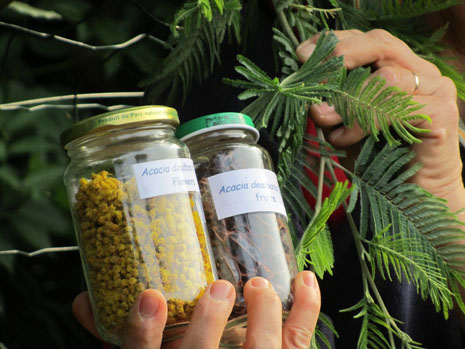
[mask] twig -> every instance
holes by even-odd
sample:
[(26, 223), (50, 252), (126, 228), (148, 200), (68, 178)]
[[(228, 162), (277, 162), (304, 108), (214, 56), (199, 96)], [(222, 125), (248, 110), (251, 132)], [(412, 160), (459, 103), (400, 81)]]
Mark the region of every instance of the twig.
[(132, 3), (140, 10), (145, 14), (155, 21), (167, 27), (171, 26), (170, 25), (170, 24), (163, 21), (154, 16), (151, 12), (146, 9), (141, 3), (136, 0), (131, 0)]
[(0, 107), (8, 106), (13, 105), (26, 105), (44, 103), (71, 100), (99, 99), (108, 98), (135, 98), (143, 96), (143, 92), (110, 92), (108, 93), (96, 93), (78, 94), (74, 94), (41, 98), (14, 102), (2, 104), (0, 104)]
[(161, 45), (166, 48), (170, 47), (166, 42), (149, 34), (143, 33), (136, 36), (122, 43), (110, 45), (95, 46), (60, 36), (52, 34), (37, 31), (14, 24), (0, 21), (0, 26), (2, 26), (17, 30), (46, 39), (51, 38), (64, 43), (83, 48), (89, 49), (93, 51), (108, 50), (117, 50), (124, 49), (142, 40), (147, 38)]
[[(364, 290), (365, 294), (369, 294), (367, 282), (368, 283), (380, 307), (385, 315), (386, 323), (389, 329), (392, 327), (399, 333), (401, 332), (396, 323), (392, 320), (389, 312), (386, 306), (370, 273), (368, 266), (364, 257), (367, 253), (364, 247), (357, 227), (352, 216), (348, 211), (347, 202), (342, 202), (351, 229), (360, 264), (362, 269)], [(328, 168), (333, 180), (337, 181), (337, 177), (333, 168), (333, 164), (329, 161)], [(388, 336), (392, 348), (396, 347), (392, 332), (388, 330)], [(322, 141), (326, 141), (322, 129), (317, 126), (317, 134)]]
[(326, 18), (329, 18), (328, 15), (332, 17), (333, 19), (335, 16), (335, 12), (341, 11), (342, 9), (340, 8), (326, 9), (303, 5), (295, 4), (290, 4), (290, 7), (300, 10), (307, 11), (305, 12), (311, 13), (315, 11), (320, 12), (324, 14)]
[(17, 250), (8, 250), (0, 251), (0, 256), (3, 255), (23, 255), (29, 257), (33, 257), (42, 254), (46, 253), (59, 252), (63, 252), (76, 251), (79, 249), (78, 246), (71, 246), (67, 247), (53, 247), (40, 249), (32, 252), (28, 252)]
[[(323, 198), (323, 192), (324, 180), (325, 170), (327, 159), (325, 156), (321, 156), (320, 159), (320, 163), (318, 179), (318, 183), (316, 203), (315, 202), (314, 212), (313, 216), (308, 225), (308, 227), (311, 227), (319, 214), (321, 209)], [(295, 251), (300, 251), (303, 239), (300, 239), (299, 243), (295, 249)]]
[(44, 104), (30, 107), (19, 105), (4, 106), (0, 106), (0, 111), (10, 111), (23, 110), (33, 112), (41, 110), (53, 109), (62, 110), (73, 110), (77, 109), (81, 110), (86, 109), (98, 109), (107, 111), (111, 111), (131, 107), (134, 105), (117, 105), (107, 106), (102, 104), (96, 103), (84, 103), (82, 104), (71, 104), (67, 105), (59, 104)]

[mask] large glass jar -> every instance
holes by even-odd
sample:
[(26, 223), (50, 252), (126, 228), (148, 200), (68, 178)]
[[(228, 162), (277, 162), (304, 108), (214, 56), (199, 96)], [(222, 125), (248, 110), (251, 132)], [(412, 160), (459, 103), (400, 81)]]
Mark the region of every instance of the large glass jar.
[(190, 158), (188, 148), (173, 135), (179, 122), (176, 110), (161, 106), (143, 106), (97, 115), (77, 123), (62, 134), (61, 140), (71, 160), (64, 175), (85, 277), (97, 327), (102, 338), (112, 344), (120, 344), (128, 312), (140, 292), (148, 288), (153, 288), (162, 292), (168, 303), (168, 320), (164, 335), (167, 340), (181, 327), (189, 321), (193, 308), (208, 284), (216, 279), (216, 271), (210, 255), (211, 246), (206, 231), (203, 211), (193, 163)]
[(270, 281), (282, 302), (284, 310), (289, 310), (292, 304), (291, 281), (297, 272), (297, 266), (288, 226), (286, 213), (277, 180), (269, 153), (257, 143), (259, 134), (252, 121), (247, 115), (236, 113), (219, 113), (198, 118), (183, 124), (178, 128), (176, 135), (189, 147), (195, 166), (203, 203), (205, 215), (219, 278), (231, 281), (236, 289), (237, 295), (232, 318), (246, 314), (246, 307), (243, 295), (243, 288), (248, 279), (260, 275)]

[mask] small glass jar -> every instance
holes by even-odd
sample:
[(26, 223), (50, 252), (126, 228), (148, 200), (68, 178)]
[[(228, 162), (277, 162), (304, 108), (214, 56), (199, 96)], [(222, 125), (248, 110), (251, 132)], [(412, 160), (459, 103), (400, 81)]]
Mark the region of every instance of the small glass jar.
[(287, 221), (287, 217), (277, 180), (269, 153), (257, 144), (259, 133), (248, 115), (236, 113), (219, 113), (198, 118), (183, 124), (178, 128), (176, 135), (189, 147), (195, 166), (203, 202), (204, 210), (219, 278), (229, 280), (236, 287), (237, 297), (231, 318), (246, 314), (246, 306), (243, 295), (243, 288), (247, 280), (259, 275), (270, 281), (282, 302), (284, 310), (289, 310), (292, 304), (291, 281), (297, 272), (297, 266)]
[(154, 288), (163, 293), (168, 303), (168, 319), (163, 339), (169, 340), (190, 318), (195, 305), (207, 286), (216, 279), (216, 271), (211, 255), (211, 247), (206, 229), (200, 196), (193, 163), (186, 145), (175, 137), (175, 129), (179, 122), (176, 110), (161, 106), (144, 106), (115, 111), (84, 119), (63, 132), (61, 140), (71, 159), (64, 175), (85, 277), (98, 331), (105, 341), (120, 345), (128, 312), (139, 293), (148, 288)]

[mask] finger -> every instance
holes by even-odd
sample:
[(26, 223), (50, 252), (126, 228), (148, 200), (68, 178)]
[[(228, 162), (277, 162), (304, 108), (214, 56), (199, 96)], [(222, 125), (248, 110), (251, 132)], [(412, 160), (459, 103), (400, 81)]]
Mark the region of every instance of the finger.
[[(444, 77), (440, 76), (433, 76), (421, 74), (416, 72), (414, 73), (407, 69), (401, 67), (385, 66), (373, 72), (370, 78), (381, 77), (385, 79), (386, 83), (385, 87), (395, 86), (405, 91), (410, 94), (429, 96), (438, 93), (442, 93), (445, 84)], [(450, 88), (447, 92), (451, 93)]]
[[(435, 94), (445, 98), (449, 97), (455, 100), (456, 92), (455, 85), (450, 79), (443, 77), (434, 77), (423, 75), (417, 75), (419, 83), (417, 87), (414, 74), (410, 71), (406, 69), (398, 67), (393, 67), (389, 66), (378, 69), (371, 75), (370, 80), (376, 77), (381, 77), (387, 81), (385, 87), (395, 86), (411, 94), (427, 96)], [(342, 122), (340, 115), (336, 111), (334, 107), (325, 102), (318, 104), (311, 105), (309, 112), (311, 117), (318, 125), (323, 127), (334, 126)]]
[(440, 72), (433, 64), (422, 59), (413, 52), (408, 45), (385, 30), (375, 29), (362, 34), (346, 38), (340, 41), (333, 52), (333, 55), (338, 56), (343, 55), (345, 63), (348, 69), (353, 69), (357, 67), (372, 64), (379, 68), (388, 65), (398, 65), (406, 69), (428, 75), (434, 75), (439, 76)]
[[(317, 42), (320, 37), (320, 34), (317, 34), (310, 38), (309, 38), (301, 43), (296, 50), (297, 57), (302, 63), (306, 61), (314, 50)], [(365, 34), (361, 31), (356, 29), (349, 29), (351, 30), (336, 31), (332, 31), (338, 38), (340, 40), (356, 35), (361, 35)]]
[(247, 311), (248, 315), (246, 340), (242, 348), (280, 348), (282, 341), (282, 304), (279, 298), (269, 282), (261, 277), (255, 277), (248, 281), (244, 288), (244, 297), (247, 304)]
[(230, 282), (223, 280), (218, 280), (208, 287), (204, 295), (199, 301), (196, 306), (190, 323), (183, 338), (181, 348), (218, 348), (221, 337), (229, 316), (231, 313), (235, 298), (235, 290)]
[(167, 318), (167, 304), (162, 294), (158, 291), (152, 289), (148, 289), (140, 293), (134, 304), (129, 312), (122, 343), (122, 349), (136, 348), (141, 349), (159, 349), (161, 343), (163, 331)]
[[(431, 96), (414, 96), (413, 101), (425, 106), (421, 109), (415, 111), (415, 114), (421, 114), (428, 115), (432, 120), (432, 124), (427, 120), (422, 119), (416, 120), (411, 120), (409, 123), (418, 128), (431, 130), (429, 132), (420, 134), (415, 136), (419, 137), (423, 140), (431, 139), (435, 139), (435, 144), (436, 147), (447, 141), (450, 132), (457, 133), (458, 118), (457, 105), (453, 97), (454, 93), (450, 91), (443, 91)], [(338, 128), (330, 133), (328, 139), (336, 147), (345, 147), (356, 143), (366, 136), (364, 132), (356, 122), (353, 127), (349, 128), (344, 126)], [(422, 148), (422, 144), (413, 146), (415, 150), (418, 147)], [(442, 115), (446, 118), (437, 117)], [(427, 156), (431, 156), (430, 152)], [(447, 98), (442, 95), (447, 95)]]
[[(431, 116), (431, 110), (438, 115), (445, 114), (440, 110), (436, 110), (449, 101), (452, 106), (456, 107), (455, 103), (457, 94), (456, 88), (454, 83), (451, 79), (442, 76), (436, 77), (425, 75), (419, 75), (419, 86), (415, 92), (415, 81), (412, 72), (402, 68), (384, 67), (375, 72), (371, 77), (380, 76), (386, 79), (386, 86), (396, 86), (411, 93), (416, 92), (413, 100), (427, 107), (415, 112), (415, 114), (423, 114)], [(329, 136), (329, 140), (335, 147), (344, 147), (349, 146), (359, 141), (366, 135), (357, 123), (351, 128), (342, 126), (331, 132)], [(326, 102), (319, 105), (313, 105), (310, 109), (310, 114), (313, 120), (320, 126), (325, 127), (338, 125), (342, 122), (341, 118), (333, 106), (329, 106)], [(425, 120), (413, 120), (409, 123), (420, 128), (430, 128), (429, 122)], [(433, 129), (433, 131), (422, 136), (423, 137), (436, 137), (437, 133), (442, 131)]]
[[(340, 41), (331, 55), (334, 56), (344, 56), (345, 65), (349, 69), (371, 64), (379, 68), (388, 65), (400, 66), (408, 70), (418, 72), (425, 75), (440, 76), (440, 72), (436, 66), (416, 55), (405, 43), (388, 32), (380, 29), (375, 29), (365, 33), (349, 35), (336, 32), (335, 33), (340, 39)], [(315, 44), (311, 41), (307, 41), (298, 47), (296, 52), (299, 59), (303, 62), (307, 60), (315, 48)]]
[(305, 271), (298, 274), (293, 281), (294, 295), (294, 303), (287, 319), (283, 327), (282, 337), (283, 349), (297, 348), (309, 348), (311, 339), (318, 319), (321, 303), (320, 291), (318, 285), (315, 275), (309, 271)]
[(318, 126), (325, 127), (334, 126), (340, 124), (342, 120), (339, 114), (335, 110), (334, 106), (330, 106), (327, 102), (323, 102), (320, 104), (313, 104), (309, 110), (309, 114)]
[[(428, 114), (432, 118), (432, 123), (424, 126), (424, 128), (429, 128), (431, 132), (419, 135), (423, 143), (415, 144), (411, 147), (415, 152), (414, 162), (421, 162), (423, 166), (420, 169), (410, 180), (430, 192), (434, 195), (445, 198), (451, 198), (458, 194), (463, 186), (462, 178), (461, 174), (462, 170), (460, 159), (460, 153), (458, 137), (458, 128), (459, 118), (458, 107), (454, 100), (435, 96), (431, 97), (415, 97), (421, 103), (427, 104), (422, 111)], [(449, 207), (454, 211), (462, 207)], [(450, 200), (450, 205), (454, 205), (454, 200)]]
[[(444, 145), (453, 146), (458, 152), (458, 130), (459, 116), (457, 103), (452, 99), (448, 99), (438, 96), (432, 96), (428, 97), (418, 96), (413, 99), (425, 106), (417, 112), (426, 114), (431, 117), (431, 123), (426, 121), (418, 122), (416, 126), (420, 128), (429, 129), (430, 132), (421, 134), (421, 139), (424, 141), (433, 140), (435, 146), (439, 149), (444, 147)], [(412, 147), (425, 148), (424, 142)], [(424, 155), (430, 156), (432, 149)]]
[(366, 135), (356, 122), (352, 128), (343, 126), (331, 132), (328, 137), (331, 144), (332, 144), (336, 147), (344, 147), (349, 146), (358, 142), (366, 136)]
[[(363, 35), (364, 33), (363, 31), (356, 29), (349, 29), (345, 30), (334, 30), (332, 31), (338, 38), (340, 40), (356, 35)], [(308, 43), (312, 44), (310, 43), (316, 44), (319, 38), (320, 38), (320, 34), (319, 33), (311, 37), (302, 42), (301, 45)]]
[[(356, 121), (352, 127), (341, 126), (330, 132), (328, 138), (329, 142), (336, 147), (346, 147), (354, 144), (358, 142), (366, 136), (364, 132)], [(342, 123), (342, 119), (333, 106), (329, 106), (325, 101), (319, 105), (312, 105), (309, 111), (310, 115), (317, 125), (324, 127), (329, 127), (338, 125)]]
[(94, 317), (90, 302), (89, 296), (87, 291), (84, 291), (77, 296), (74, 300), (72, 304), (72, 311), (75, 317), (81, 325), (85, 328), (96, 337), (101, 340), (102, 340), (99, 334), (95, 324)]

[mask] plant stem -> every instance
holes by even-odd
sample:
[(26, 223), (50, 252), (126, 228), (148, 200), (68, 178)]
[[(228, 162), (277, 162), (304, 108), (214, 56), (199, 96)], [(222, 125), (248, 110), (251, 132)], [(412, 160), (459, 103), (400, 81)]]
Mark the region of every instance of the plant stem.
[(170, 48), (170, 46), (167, 42), (155, 37), (152, 35), (144, 33), (138, 35), (122, 43), (117, 44), (97, 46), (74, 40), (60, 36), (52, 34), (41, 32), (27, 28), (14, 24), (0, 21), (0, 26), (6, 27), (27, 33), (31, 35), (37, 36), (45, 39), (52, 38), (58, 41), (75, 46), (88, 49), (93, 51), (108, 50), (119, 50), (124, 49), (133, 45), (144, 39), (149, 39), (159, 44), (165, 48)]
[(283, 11), (282, 10), (278, 12), (278, 19), (281, 24), (283, 28), (283, 29), (289, 37), (296, 49), (299, 45), (299, 41), (295, 35), (287, 20)]
[[(314, 213), (312, 218), (307, 227), (311, 227), (313, 223), (318, 215), (321, 209), (322, 203), (322, 196), (324, 181), (324, 172), (326, 164), (326, 159), (325, 157), (321, 157), (320, 162), (319, 173), (318, 184), (318, 188), (316, 201), (314, 209)], [(295, 250), (296, 251), (300, 251), (302, 239), (301, 238), (299, 242)]]
[(8, 103), (0, 104), (0, 107), (5, 107), (21, 105), (31, 105), (45, 103), (49, 103), (63, 101), (73, 101), (89, 99), (119, 98), (138, 98), (143, 97), (143, 92), (135, 91), (137, 92), (119, 92), (97, 93), (74, 94), (66, 95), (49, 97), (34, 99), (20, 101)]
[(45, 253), (66, 252), (79, 250), (78, 246), (70, 246), (68, 247), (53, 247), (45, 248), (31, 252), (27, 252), (18, 250), (8, 250), (0, 251), (0, 256), (3, 255), (23, 255), (28, 257), (32, 257)]
[(324, 181), (324, 173), (326, 162), (326, 157), (321, 157), (320, 162), (319, 172), (318, 185), (318, 189), (316, 202), (315, 207), (315, 216), (318, 214), (321, 208), (322, 200), (322, 196)]
[[(352, 233), (363, 275), (364, 292), (368, 292), (368, 287), (367, 282), (368, 282), (372, 291), (373, 292), (378, 304), (382, 310), (386, 317), (386, 324), (389, 328), (393, 327), (398, 333), (402, 333), (393, 320), (388, 311), (373, 279), (364, 257), (367, 253), (363, 245), (360, 234), (351, 214), (347, 212), (347, 206), (346, 202), (343, 202), (343, 206), (345, 210), (346, 214)], [(331, 162), (328, 165), (329, 170), (333, 180), (337, 181), (337, 178)], [(392, 333), (389, 329), (388, 334), (390, 343), (392, 348), (395, 348), (395, 341)], [(322, 141), (326, 141), (322, 130), (320, 127), (316, 127), (317, 133), (319, 137)]]
[(320, 12), (322, 12), (327, 18), (327, 14), (328, 14), (332, 17), (336, 16), (335, 15), (334, 13), (342, 10), (340, 8), (326, 9), (303, 5), (297, 4), (290, 4), (290, 7), (308, 12), (309, 13), (311, 13), (315, 11)]
[(340, 169), (350, 176), (350, 177), (354, 177), (354, 173), (349, 170), (340, 164), (336, 161), (330, 158), (331, 159), (329, 159), (332, 165)]

